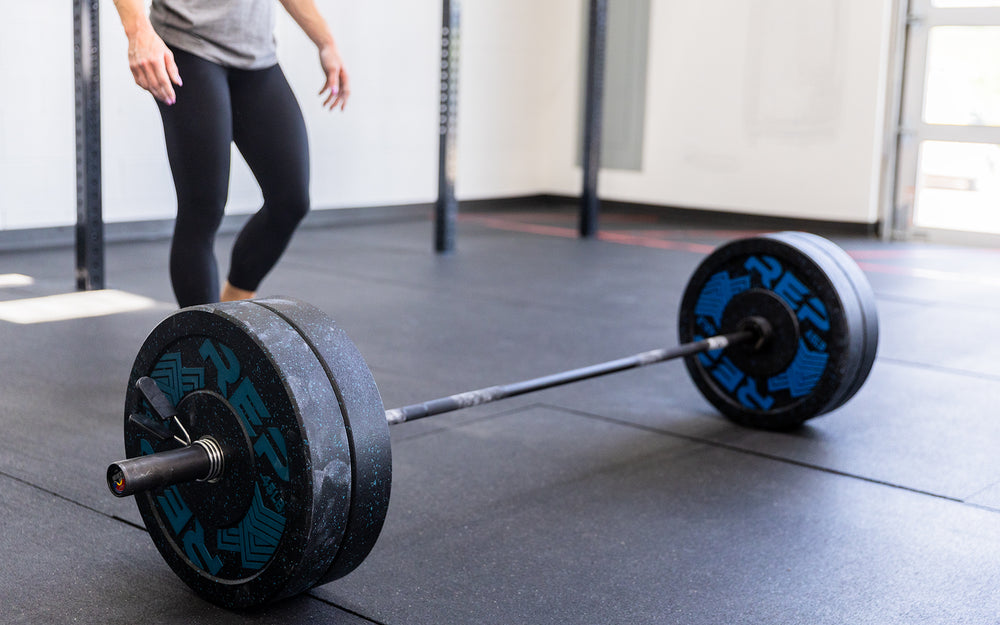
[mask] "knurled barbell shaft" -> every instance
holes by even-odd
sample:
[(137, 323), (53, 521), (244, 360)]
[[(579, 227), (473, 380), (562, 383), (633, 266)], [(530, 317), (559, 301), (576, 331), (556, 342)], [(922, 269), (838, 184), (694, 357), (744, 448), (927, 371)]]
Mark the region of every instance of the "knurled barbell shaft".
[(386, 418), (390, 426), (420, 419), (558, 386), (687, 356), (707, 351), (722, 349), (728, 346), (760, 338), (760, 333), (749, 329), (727, 334), (719, 335), (669, 348), (657, 349), (639, 353), (626, 357), (589, 366), (513, 383), (482, 388), (386, 411)]
[[(722, 349), (735, 344), (762, 339), (768, 332), (766, 321), (756, 320), (742, 330), (680, 345), (675, 347), (652, 350), (589, 366), (513, 383), (470, 391), (386, 411), (385, 416), (390, 425), (411, 421), (570, 383), (704, 352)], [(193, 481), (213, 479), (221, 474), (224, 463), (223, 451), (211, 438), (203, 438), (180, 448), (119, 461), (109, 466), (107, 476), (108, 488), (119, 498), (150, 490)]]

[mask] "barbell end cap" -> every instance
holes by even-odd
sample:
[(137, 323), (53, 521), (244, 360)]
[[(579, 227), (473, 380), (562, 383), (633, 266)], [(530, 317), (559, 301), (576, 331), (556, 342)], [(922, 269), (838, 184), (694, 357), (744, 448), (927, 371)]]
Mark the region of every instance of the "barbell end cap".
[(761, 350), (773, 334), (773, 326), (767, 319), (761, 316), (750, 316), (741, 320), (738, 325), (738, 329), (742, 331), (751, 331), (755, 336), (753, 343), (753, 350)]
[(123, 470), (116, 463), (109, 465), (106, 473), (107, 479), (107, 484), (112, 494), (119, 498), (124, 498), (134, 494), (130, 489)]

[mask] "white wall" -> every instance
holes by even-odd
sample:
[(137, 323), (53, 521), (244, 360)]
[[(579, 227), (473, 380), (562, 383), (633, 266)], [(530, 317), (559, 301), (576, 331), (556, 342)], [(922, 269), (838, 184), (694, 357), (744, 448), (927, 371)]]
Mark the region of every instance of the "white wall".
[[(644, 155), (641, 172), (603, 171), (600, 178), (600, 195), (609, 199), (780, 216), (872, 223), (878, 220), (878, 195), (881, 164), (891, 0), (727, 0), (715, 3), (685, 0), (652, 0)], [(549, 158), (555, 164), (547, 177), (556, 193), (579, 193), (579, 174), (569, 145)], [(572, 94), (564, 94), (557, 107), (572, 106)], [(563, 142), (570, 132), (563, 128)]]
[(74, 223), (76, 211), (75, 149), (74, 142), (73, 24), (71, 5), (65, 2), (65, 10), (55, 11), (39, 6), (43, 3), (0, 0), (0, 96), (0, 229), (52, 226)]
[(330, 23), (350, 73), (352, 94), (346, 112), (328, 112), (320, 106), (321, 100), (316, 94), (324, 81), (315, 47), (282, 11), (278, 31), (280, 61), (300, 100), (310, 134), (314, 206), (321, 208), (399, 204), (433, 201), (437, 191), (437, 173), (440, 5), (436, 0), (388, 0), (359, 2), (355, 0), (318, 0), (318, 4)]
[(508, 0), (498, 1), (466, 0), (462, 5), (461, 74), (459, 80), (458, 165), (456, 193), (460, 199), (503, 197), (548, 192), (553, 188), (550, 176), (550, 158), (560, 159), (560, 165), (571, 166), (576, 143), (578, 93), (581, 65), (579, 56), (582, 21), (581, 0)]
[[(854, 222), (876, 221), (890, 0), (652, 0), (643, 170), (636, 172), (604, 171), (600, 180), (602, 197), (625, 201)], [(313, 161), (312, 204), (327, 208), (432, 202), (436, 193), (440, 0), (317, 0), (333, 28), (351, 73), (353, 93), (346, 114), (323, 111), (316, 93), (322, 81), (314, 47), (286, 16), (278, 22), (279, 57), (305, 112)], [(466, 0), (463, 4), (459, 116), (458, 197), (468, 199), (545, 193), (578, 194), (581, 176), (576, 162), (584, 0)], [(75, 219), (72, 11), (70, 2), (0, 0), (0, 229), (71, 225)], [(101, 3), (104, 211), (108, 222), (172, 217), (174, 200), (158, 114), (151, 98), (135, 86), (127, 67), (127, 45), (111, 1)], [(257, 208), (260, 195), (245, 165), (236, 158), (228, 212), (249, 212)]]

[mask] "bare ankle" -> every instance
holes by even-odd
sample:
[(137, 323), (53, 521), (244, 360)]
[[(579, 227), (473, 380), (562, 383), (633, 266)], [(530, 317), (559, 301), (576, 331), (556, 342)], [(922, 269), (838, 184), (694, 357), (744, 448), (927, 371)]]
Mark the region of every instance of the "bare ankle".
[(224, 284), (220, 297), (220, 301), (225, 302), (252, 299), (256, 294), (255, 292), (241, 289), (232, 285), (227, 281)]

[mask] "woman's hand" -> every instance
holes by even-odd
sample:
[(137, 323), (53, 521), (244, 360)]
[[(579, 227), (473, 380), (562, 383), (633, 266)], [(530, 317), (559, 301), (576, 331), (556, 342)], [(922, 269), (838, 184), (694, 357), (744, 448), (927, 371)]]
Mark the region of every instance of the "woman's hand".
[(129, 48), (128, 52), (130, 69), (137, 84), (151, 93), (155, 98), (168, 105), (173, 105), (176, 101), (176, 95), (173, 85), (182, 86), (182, 81), (172, 53), (163, 41), (152, 29), (152, 28), (138, 30), (129, 40)]
[(319, 50), (320, 63), (325, 76), (325, 82), (319, 93), (320, 97), (326, 95), (323, 106), (331, 110), (339, 107), (343, 111), (350, 95), (349, 78), (335, 41), (325, 20), (317, 9), (315, 0), (280, 0), (285, 9)]
[(335, 44), (330, 44), (320, 48), (319, 54), (321, 66), (327, 80), (318, 95), (327, 94), (323, 106), (331, 111), (339, 107), (343, 111), (350, 95), (349, 78), (342, 59)]

